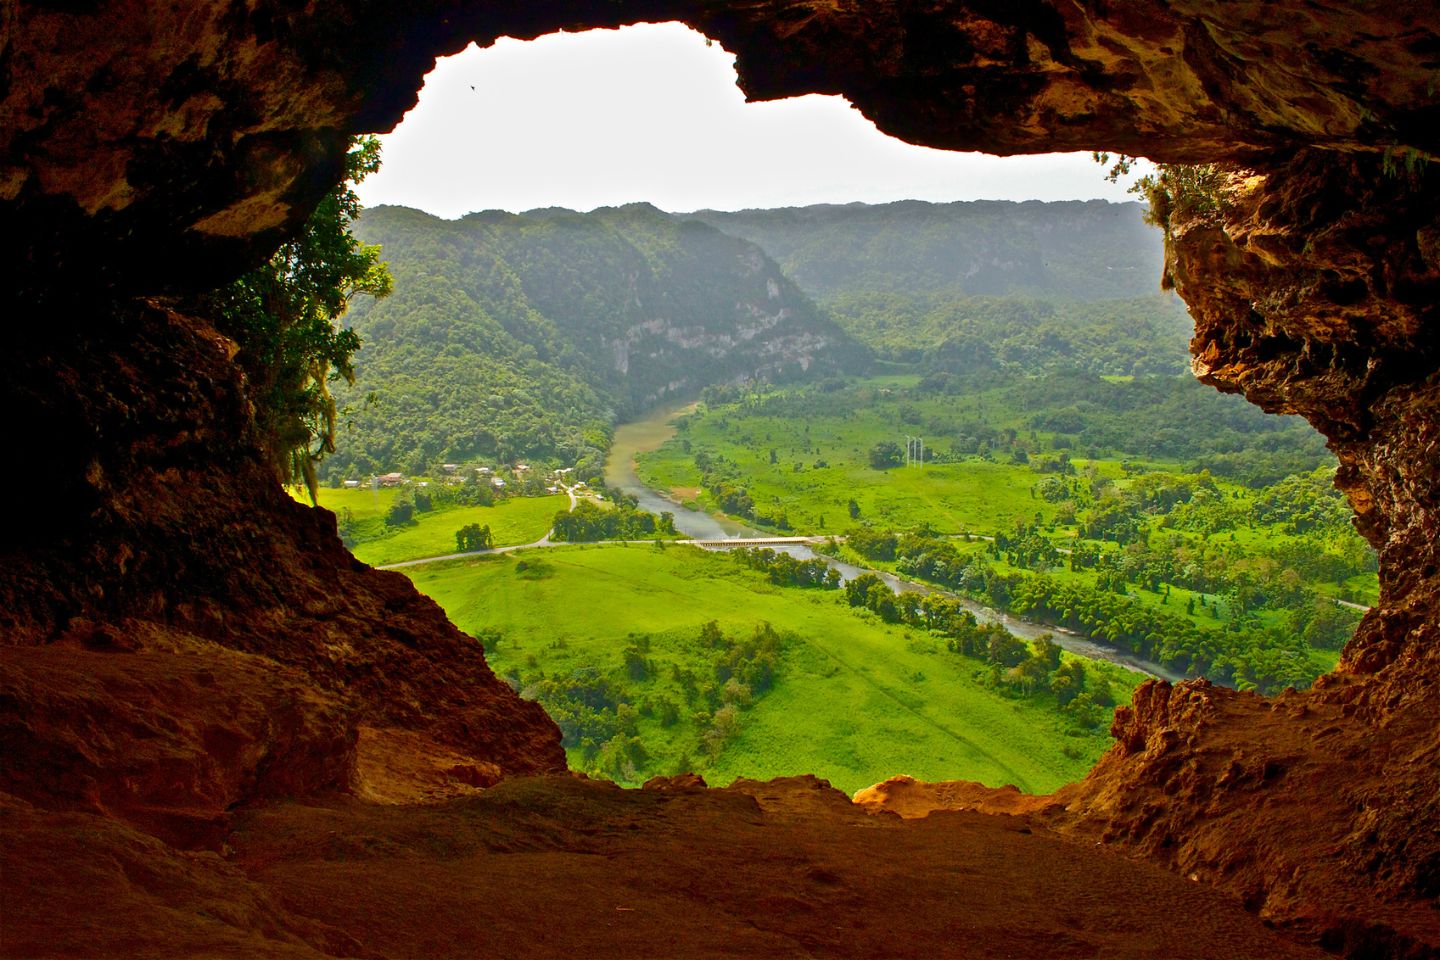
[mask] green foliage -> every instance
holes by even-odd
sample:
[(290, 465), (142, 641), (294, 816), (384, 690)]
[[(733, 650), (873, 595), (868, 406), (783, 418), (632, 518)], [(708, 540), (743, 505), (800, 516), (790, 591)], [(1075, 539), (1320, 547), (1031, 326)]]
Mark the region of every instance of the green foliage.
[[(1155, 171), (1139, 178), (1129, 186), (1129, 192), (1145, 196), (1148, 202), (1145, 218), (1146, 222), (1161, 227), (1168, 235), (1173, 217), (1188, 222), (1196, 220), (1218, 222), (1225, 206), (1226, 170), (1218, 164), (1162, 164), (1155, 164)], [(1121, 154), (1114, 157), (1105, 152), (1097, 152), (1092, 155), (1097, 163), (1111, 164), (1105, 178), (1115, 183), (1132, 173), (1137, 159)]]
[(382, 303), (357, 303), (347, 318), (367, 341), (349, 398), (378, 394), (378, 405), (357, 411), (327, 470), (423, 472), (437, 462), (528, 460), (575, 466), (580, 479), (599, 475), (613, 424), (667, 396), (746, 375), (781, 381), (807, 376), (802, 356), (813, 371), (830, 370), (856, 349), (756, 247), (700, 224), (681, 222), (643, 203), (584, 214), (554, 210), (515, 215), (492, 211), (450, 222), (397, 206), (368, 210), (354, 228), (367, 242), (383, 244), (396, 278), (395, 294)]
[(1219, 222), (1225, 206), (1224, 192), (1226, 177), (1224, 169), (1217, 164), (1159, 164), (1156, 173), (1142, 178), (1134, 185), (1146, 197), (1150, 205), (1146, 215), (1146, 220), (1169, 232), (1173, 220)]
[[(985, 661), (953, 652), (927, 628), (884, 623), (870, 613), (853, 611), (833, 590), (780, 588), (764, 570), (719, 553), (677, 546), (663, 552), (610, 545), (535, 551), (551, 572), (539, 580), (518, 572), (518, 561), (502, 555), (413, 568), (406, 572), (465, 630), (495, 630), (502, 639), (486, 658), (524, 694), (546, 700), (552, 686), (584, 685), (565, 697), (575, 725), (566, 735), (571, 766), (635, 785), (652, 775), (693, 769), (717, 784), (738, 776), (762, 778), (809, 770), (852, 792), (902, 769), (929, 780), (958, 777), (1043, 791), (1075, 779), (1107, 747), (1108, 708), (1091, 705), (1093, 724), (1040, 687), (1027, 694), (1004, 680), (992, 685)], [(1139, 676), (1099, 664), (1085, 667), (1085, 688), (1092, 701), (1131, 689)], [(646, 759), (622, 748), (638, 736)], [(632, 679), (632, 660), (643, 661), (644, 679)]]
[(564, 495), (507, 498), (487, 504), (474, 503), (467, 487), (431, 487), (432, 511), (411, 514), (412, 522), (397, 526), (387, 525), (385, 519), (394, 503), (405, 499), (405, 489), (320, 489), (320, 505), (339, 513), (346, 543), (360, 560), (373, 565), (383, 565), (455, 552), (455, 530), (471, 524), (490, 528), (493, 546), (512, 546), (532, 543), (540, 539), (550, 527), (556, 511), (568, 502)]
[(394, 500), (385, 516), (385, 525), (390, 526), (401, 526), (409, 524), (414, 521), (416, 510), (414, 496), (407, 490)]
[(883, 470), (899, 466), (905, 462), (905, 455), (901, 446), (893, 441), (885, 440), (878, 443), (871, 447), (868, 455), (869, 463), (874, 469)]
[(1162, 270), (1159, 238), (1144, 225), (1139, 203), (1114, 204), (1104, 201), (1034, 202), (976, 201), (938, 204), (904, 201), (880, 205), (827, 205), (730, 213), (706, 211), (688, 215), (758, 244), (820, 305), (831, 308), (839, 297), (854, 295), (937, 297), (946, 300), (977, 296), (1051, 298), (1087, 301), (1126, 299), (1152, 293)]
[(669, 514), (655, 515), (625, 503), (618, 504), (611, 508), (603, 507), (587, 500), (579, 503), (573, 511), (557, 513), (554, 518), (552, 539), (564, 542), (592, 542), (604, 540), (633, 540), (672, 537), (676, 536), (673, 519)]
[(482, 526), (477, 523), (470, 523), (457, 530), (455, 536), (457, 550), (463, 552), (486, 550), (492, 548), (493, 542), (491, 531), (488, 525)]
[[(1059, 371), (1042, 377), (972, 383), (972, 393), (950, 393), (928, 378), (887, 377), (850, 385), (827, 382), (705, 406), (682, 422), (675, 443), (689, 442), (693, 456), (760, 501), (778, 501), (802, 530), (816, 531), (820, 513), (863, 503), (868, 524), (847, 530), (846, 556), (955, 589), (1006, 610), (1028, 602), (1033, 615), (1101, 636), (1101, 623), (1116, 631), (1115, 644), (1181, 673), (1202, 673), (1220, 682), (1272, 690), (1289, 683), (1304, 685), (1323, 669), (1355, 620), (1331, 602), (1374, 574), (1374, 555), (1351, 530), (1346, 502), (1334, 488), (1323, 444), (1304, 424), (1264, 415), (1181, 379), (1107, 379)], [(942, 461), (878, 476), (870, 467), (868, 451), (903, 423), (916, 420)], [(907, 622), (908, 612), (880, 583), (862, 577), (847, 585), (847, 598), (888, 622)], [(641, 476), (663, 476), (667, 486), (687, 483), (673, 445), (641, 460)], [(824, 453), (829, 466), (796, 474), (781, 468), (793, 450)], [(937, 532), (991, 531), (994, 543), (975, 545)], [(1058, 584), (1042, 599), (1027, 594), (1037, 573)], [(761, 436), (779, 452), (777, 466), (751, 450)], [(1214, 400), (1222, 412), (1200, 429), (1188, 425)], [(1072, 453), (1116, 455), (1117, 460), (1072, 460)], [(1118, 459), (1137, 447), (1155, 460)], [(1012, 463), (1021, 450), (1031, 451), (1028, 464)]]
[[(897, 529), (931, 523), (953, 531), (994, 532), (1041, 511), (1046, 520), (1096, 512), (1089, 479), (1076, 476), (1079, 457), (1097, 461), (1095, 483), (1121, 476), (1131, 457), (1258, 486), (1334, 461), (1321, 438), (1299, 418), (1269, 416), (1238, 397), (1222, 395), (1186, 377), (1111, 381), (1088, 374), (1054, 372), (1040, 377), (967, 378), (969, 392), (953, 394), (938, 388), (933, 378), (887, 377), (849, 383), (829, 381), (765, 392), (744, 402), (710, 402), (682, 421), (673, 441), (637, 458), (639, 476), (659, 489), (701, 487), (705, 506), (745, 519), (782, 512), (791, 528), (806, 533), (833, 533), (836, 517), (857, 517)], [(923, 468), (875, 472), (867, 452), (903, 431), (923, 434), (930, 457)], [(777, 465), (755, 443), (768, 436), (779, 453)], [(1014, 464), (1018, 450), (1028, 450), (1028, 464)], [(903, 417), (914, 414), (922, 423), (904, 427)]]
[(353, 358), (361, 343), (356, 331), (336, 328), (336, 321), (358, 293), (381, 299), (391, 293), (392, 281), (386, 265), (379, 260), (379, 247), (360, 243), (350, 234), (350, 225), (361, 209), (351, 186), (379, 168), (379, 140), (373, 136), (354, 139), (346, 159), (345, 180), (323, 199), (298, 236), (281, 247), (268, 263), (207, 296), (207, 308), (220, 330), (238, 343), (237, 361), (246, 374), (246, 384), (268, 458), (284, 483), (304, 483), (314, 503), (317, 495), (317, 463), (335, 451), (337, 407), (329, 386), (336, 381), (354, 382)]
[(1188, 370), (1188, 342), (1193, 326), (1182, 302), (1174, 296), (1158, 295), (1100, 302), (1020, 297), (943, 297), (904, 293), (884, 294), (859, 292), (838, 297), (826, 305), (841, 327), (889, 360), (916, 364), (937, 377), (936, 389), (951, 395), (969, 391), (964, 377), (985, 373), (1036, 374), (1049, 370), (1076, 370), (1103, 376), (1180, 375)]
[(770, 582), (782, 586), (812, 587), (831, 590), (838, 589), (841, 583), (841, 574), (822, 559), (816, 558), (801, 560), (789, 554), (767, 548), (735, 548), (728, 551), (732, 558), (748, 567), (765, 572)]
[(893, 532), (862, 526), (851, 528), (846, 534), (847, 545), (860, 555), (871, 560), (892, 561), (896, 558), (897, 538)]
[(1189, 316), (1176, 298), (1155, 295), (1163, 267), (1160, 237), (1144, 225), (1140, 203), (1114, 204), (1101, 201), (1019, 204), (989, 201), (933, 204), (910, 201), (873, 207), (861, 204), (725, 213), (706, 211), (693, 215), (725, 231), (757, 243), (850, 334), (888, 359), (923, 364), (929, 369), (962, 374), (992, 369), (1028, 373), (1063, 367), (1110, 375), (1179, 374), (1188, 368)]

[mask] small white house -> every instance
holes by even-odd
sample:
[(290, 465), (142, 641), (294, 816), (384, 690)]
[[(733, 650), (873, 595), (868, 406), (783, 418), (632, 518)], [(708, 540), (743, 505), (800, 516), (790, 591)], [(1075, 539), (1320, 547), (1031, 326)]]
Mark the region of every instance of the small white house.
[(503, 489), (506, 485), (506, 481), (498, 477), (491, 478), (492, 485), (497, 489)]
[(362, 483), (360, 480), (343, 480), (343, 487), (347, 489), (355, 489), (361, 487)]

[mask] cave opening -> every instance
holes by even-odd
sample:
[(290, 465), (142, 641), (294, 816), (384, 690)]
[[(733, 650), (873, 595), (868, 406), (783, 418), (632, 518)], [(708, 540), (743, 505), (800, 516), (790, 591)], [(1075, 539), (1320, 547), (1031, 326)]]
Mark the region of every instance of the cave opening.
[[(550, 604), (552, 577), (577, 590), (571, 579), (595, 574), (526, 554), (513, 580), (488, 570), (477, 573), (473, 592), (460, 587), (461, 577), (419, 572), (420, 557), (387, 548), (355, 513), (373, 512), (389, 493), (371, 489), (375, 476), (406, 475), (423, 484), (454, 482), (483, 470), (481, 482), (519, 483), (539, 493), (543, 461), (575, 480), (587, 465), (583, 451), (503, 433), (502, 427), (436, 434), (423, 449), (394, 446), (392, 430), (373, 431), (385, 438), (383, 457), (376, 442), (354, 440), (355, 453), (344, 438), (327, 468), (332, 485), (344, 484), (372, 491), (351, 507), (345, 493), (322, 494), (340, 515), (342, 538), (366, 561), (407, 570), (465, 631), (480, 638), (495, 671), (527, 699), (539, 699), (560, 723), (572, 767), (636, 787), (652, 775), (699, 770), (722, 783), (737, 776), (818, 773), (850, 793), (900, 773), (918, 775), (922, 780), (965, 778), (994, 785), (1013, 784), (1030, 793), (1052, 790), (1082, 777), (1109, 744), (1105, 731), (1111, 706), (1148, 675), (1172, 681), (1206, 674), (1229, 686), (1275, 692), (1330, 671), (1369, 598), (1348, 591), (1363, 588), (1373, 598), (1373, 554), (1345, 522), (1348, 510), (1335, 494), (1327, 494), (1336, 461), (1323, 450), (1321, 437), (1306, 425), (1291, 437), (1255, 417), (1258, 443), (1212, 461), (1197, 446), (1184, 461), (1172, 446), (1155, 445), (1160, 462), (1101, 477), (1097, 463), (1093, 431), (1049, 432), (1036, 443), (1042, 413), (1031, 414), (1028, 448), (996, 445), (992, 457), (1061, 472), (1046, 482), (1057, 491), (1068, 482), (1079, 493), (1079, 481), (1065, 481), (1064, 465), (1080, 456), (1080, 467), (1116, 498), (1124, 487), (1152, 487), (1194, 509), (1158, 520), (1136, 544), (1133, 536), (1096, 533), (1095, 549), (1116, 551), (1089, 573), (1066, 561), (1082, 534), (1073, 494), (1035, 499), (1043, 469), (1031, 483), (1030, 500), (1047, 511), (1046, 534), (1059, 550), (1048, 561), (996, 554), (1014, 572), (1072, 577), (1080, 586), (1156, 605), (1157, 614), (1182, 611), (1196, 620), (1146, 627), (1149, 632), (1205, 623), (1210, 630), (1250, 631), (1231, 645), (1261, 647), (1230, 658), (1171, 652), (1163, 657), (1157, 644), (1112, 628), (1112, 622), (1135, 617), (1133, 610), (1069, 615), (1074, 597), (1027, 617), (1005, 606), (1010, 588), (966, 587), (927, 564), (917, 576), (918, 545), (898, 557), (900, 568), (883, 567), (893, 588), (956, 598), (982, 623), (1000, 622), (1024, 643), (1058, 640), (1066, 660), (1079, 655), (1075, 674), (1094, 664), (1079, 710), (1062, 710), (1081, 689), (1072, 691), (1069, 666), (1051, 713), (1024, 713), (1034, 729), (976, 737), (945, 718), (965, 709), (993, 710), (929, 691), (964, 688), (968, 697), (1015, 696), (1037, 690), (1037, 681), (1025, 678), (1022, 647), (987, 660), (983, 645), (953, 678), (957, 661), (913, 656), (917, 651), (971, 650), (974, 643), (926, 627), (940, 622), (938, 615), (869, 610), (893, 635), (899, 654), (866, 653), (887, 660), (907, 660), (869, 688), (847, 689), (842, 700), (887, 699), (892, 689), (908, 703), (904, 721), (875, 710), (880, 715), (845, 736), (819, 730), (787, 736), (786, 725), (809, 730), (795, 696), (773, 698), (801, 711), (775, 720), (750, 720), (779, 710), (755, 708), (749, 683), (732, 698), (718, 699), (734, 665), (712, 664), (676, 651), (692, 645), (706, 622), (734, 620), (734, 606), (753, 606), (744, 596), (667, 595), (667, 602), (693, 611), (686, 623), (649, 615), (638, 583), (616, 588), (629, 599), (620, 612), (595, 616), (597, 636), (588, 636), (586, 617), (575, 617), (567, 604), (546, 617), (524, 608)], [(927, 212), (899, 229), (969, 231), (973, 238), (945, 241), (920, 251), (916, 258), (944, 259), (943, 268), (965, 277), (952, 309), (958, 327), (978, 296), (1009, 296), (1011, 288), (1042, 298), (1022, 303), (1013, 323), (1033, 326), (1035, 309), (1053, 310), (1078, 295), (1058, 283), (1036, 294), (1025, 283), (1044, 283), (1048, 262), (1017, 279), (976, 274), (984, 266), (964, 244), (975, 244), (974, 233), (1070, 231), (1068, 243), (1118, 247), (1096, 270), (1131, 274), (1125, 285), (1082, 290), (1096, 310), (1134, 311), (1133, 304), (1116, 298), (1159, 293), (1161, 230), (1139, 226), (1143, 208), (1075, 205), (1088, 218), (1123, 210), (1135, 226), (1118, 240), (1090, 221), (1027, 222), (1021, 212), (1043, 196), (1073, 199), (1103, 191), (1112, 204), (1135, 200), (1126, 183), (1102, 180), (1103, 169), (1088, 155), (1027, 158), (979, 157), (911, 147), (878, 132), (838, 97), (744, 105), (735, 87), (734, 58), (678, 23), (500, 42), (439, 61), (428, 75), (416, 105), (386, 141), (382, 171), (357, 187), (370, 206), (410, 205), (475, 229), (425, 225), (448, 249), (492, 271), (515, 270), (521, 295), (539, 312), (553, 316), (567, 335), (587, 344), (584, 311), (605, 300), (606, 276), (582, 261), (596, 253), (561, 230), (539, 238), (503, 242), (541, 258), (561, 249), (567, 271), (599, 292), (588, 302), (567, 301), (546, 289), (560, 273), (519, 267), (513, 253), (495, 254), (493, 237), (502, 232), (539, 234), (555, 222), (586, 229), (585, 216), (608, 215), (607, 232), (631, 231), (654, 242), (655, 225), (634, 212), (634, 203), (661, 207), (658, 216), (698, 220), (762, 243), (778, 260), (801, 244), (894, 244), (894, 235), (843, 233), (781, 238), (727, 220), (725, 211), (781, 207), (794, 217), (870, 199), (870, 217), (894, 216), (908, 204)], [(658, 488), (645, 484), (632, 466), (635, 455), (656, 456), (657, 446), (675, 432), (670, 419), (695, 417), (693, 398), (727, 380), (748, 379), (734, 370), (712, 371), (717, 383), (683, 369), (663, 376), (648, 375), (645, 364), (663, 364), (674, 344), (649, 345), (650, 352), (628, 341), (613, 370), (629, 380), (662, 386), (618, 393), (620, 423), (603, 476), (591, 460), (591, 479), (632, 498), (652, 513), (679, 516), (679, 535), (712, 541), (715, 537), (783, 538), (787, 533), (820, 535), (828, 511), (832, 529), (844, 530), (845, 500), (827, 501), (806, 526), (796, 527), (786, 512), (783, 529), (758, 507), (718, 523), (712, 513), (722, 507), (699, 474)], [(423, 228), (420, 220), (385, 211), (359, 228), (367, 243), (399, 237), (393, 261), (402, 288), (423, 281), (429, 297), (442, 284), (470, 285), (476, 292), (462, 309), (499, 315), (487, 298), (498, 295), (473, 276), (444, 266), (408, 235)], [(1148, 378), (1181, 375), (1191, 326), (1173, 297), (1145, 302), (1144, 310), (1167, 314), (1171, 339), (1164, 361), (1143, 357), (1104, 367), (1089, 357), (1092, 382), (1058, 380), (1083, 406), (1096, 403), (1093, 391), (1118, 391), (1139, 372), (1140, 390)], [(912, 404), (888, 412), (896, 432), (931, 432), (932, 477), (952, 468), (952, 454), (970, 440), (949, 421), (978, 402), (969, 394), (919, 395), (933, 413), (922, 423)], [(375, 337), (397, 339), (416, 349), (415, 335), (406, 333), (398, 317), (421, 329), (454, 326), (443, 304), (428, 312), (406, 299), (361, 309), (357, 321), (372, 343)], [(1157, 433), (1208, 434), (1248, 410), (1239, 400), (1222, 407), (1201, 400), (1218, 400), (1201, 389), (1197, 399), (1148, 414)], [(846, 297), (877, 295), (833, 282), (836, 263), (793, 257), (769, 283), (786, 280), (793, 263), (806, 283), (800, 291), (820, 304), (822, 312), (844, 311)], [(1251, 504), (1252, 492), (1275, 512), (1274, 500), (1312, 496), (1312, 486), (1332, 500), (1327, 517), (1316, 521), (1317, 507), (1285, 508), (1285, 519), (1264, 526), (1238, 524), (1226, 500)], [(875, 354), (883, 373), (988, 378), (963, 365), (947, 374), (945, 350), (922, 356), (919, 349)], [(1020, 222), (1011, 227), (999, 216), (986, 223), (937, 224), (952, 201), (982, 197)], [(515, 400), (482, 382), (465, 381), (459, 389), (489, 395), (463, 419), (504, 421), (522, 415), (504, 404)], [(788, 655), (838, 662), (849, 672), (869, 672), (865, 659), (801, 640)], [(684, 326), (684, 304), (641, 310), (637, 293), (631, 332), (641, 325)], [(768, 744), (766, 750), (735, 750), (745, 760), (723, 762), (713, 740), (753, 739)], [(967, 495), (956, 485), (930, 495), (927, 516), (953, 518), (944, 497)], [(836, 566), (847, 582), (865, 574), (874, 559), (852, 553)], [(366, 353), (358, 354), (361, 383), (348, 396), (385, 393), (385, 382), (365, 374)], [(1006, 358), (1005, 377), (1044, 381), (1048, 371)], [(1013, 521), (968, 518), (970, 531), (1005, 537)], [(901, 525), (882, 497), (860, 522)], [(798, 448), (798, 440), (774, 440), (770, 428), (738, 445)], [(1303, 462), (1310, 474), (1302, 490), (1272, 487)], [(1069, 347), (1063, 320), (1030, 334)], [(809, 545), (769, 545), (797, 559), (823, 562)], [(734, 623), (726, 643), (743, 647), (758, 623)], [(804, 482), (782, 489), (789, 512), (804, 508)], [(1060, 653), (1046, 671), (1034, 670), (1046, 694), (1060, 665)], [(669, 577), (670, 569), (638, 569), (629, 574), (630, 581)], [(1076, 408), (1051, 406), (1045, 423), (1077, 417)], [(880, 291), (912, 282), (910, 277), (870, 279)], [(1048, 515), (1053, 501), (1069, 513), (1069, 529)], [(1272, 535), (1285, 551), (1255, 550), (1253, 543)], [(563, 417), (543, 399), (527, 415)], [(724, 721), (693, 724), (690, 717), (726, 710)], [(878, 270), (857, 258), (836, 261), (860, 272)], [(1319, 646), (1281, 638), (1306, 629)], [(826, 741), (832, 757), (795, 742)], [(520, 321), (503, 318), (499, 336), (515, 333)], [(1002, 496), (989, 511), (996, 515), (1015, 510)], [(1142, 162), (1130, 178), (1153, 177), (1155, 170)], [(787, 632), (794, 639), (819, 629), (814, 623)], [(1288, 461), (1275, 448), (1305, 449), (1308, 460), (1294, 452)], [(553, 475), (546, 490), (559, 497), (561, 474)], [(1107, 399), (1110, 403), (1144, 403), (1147, 396)], [(471, 592), (511, 598), (477, 603)], [(416, 513), (422, 527), (446, 521)], [(455, 419), (447, 407), (434, 407), (434, 417)], [(997, 259), (1020, 245), (991, 247)], [(429, 401), (405, 394), (398, 399), (415, 406)], [(1205, 486), (1212, 466), (1223, 484)], [(888, 322), (903, 325), (907, 303)], [(1082, 500), (1088, 516), (1102, 499)], [(382, 355), (381, 365), (394, 375), (395, 362)], [(620, 345), (601, 338), (598, 353)], [(1122, 454), (1097, 461), (1119, 467)], [(920, 437), (911, 437), (916, 455), (925, 448)], [(1064, 249), (1047, 248), (1058, 259), (1072, 254)], [(1115, 661), (1136, 672), (1110, 672)], [(713, 696), (697, 696), (696, 686), (712, 689)], [(1233, 578), (1228, 568), (1239, 565), (1245, 574)], [(432, 373), (405, 367), (399, 375)], [(1305, 536), (1318, 523), (1324, 536)], [(531, 462), (529, 474), (510, 469)], [(654, 288), (645, 297), (668, 296)]]

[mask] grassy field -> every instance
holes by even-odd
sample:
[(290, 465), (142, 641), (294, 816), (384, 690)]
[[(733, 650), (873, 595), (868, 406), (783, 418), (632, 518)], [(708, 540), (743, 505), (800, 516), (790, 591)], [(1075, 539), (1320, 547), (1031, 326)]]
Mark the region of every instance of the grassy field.
[[(1013, 413), (1003, 416), (998, 406), (983, 399), (960, 402), (948, 397), (904, 404), (903, 416), (920, 424), (906, 424), (897, 411), (884, 405), (835, 412), (834, 416), (798, 418), (745, 414), (729, 406), (688, 418), (681, 433), (654, 451), (637, 457), (637, 474), (644, 483), (710, 510), (714, 505), (707, 493), (697, 493), (701, 477), (693, 456), (702, 449), (734, 462), (760, 513), (783, 509), (796, 532), (810, 534), (838, 533), (853, 525), (848, 506), (852, 498), (860, 508), (859, 519), (883, 527), (912, 528), (926, 523), (944, 532), (975, 532), (985, 534), (1013, 528), (1017, 519), (1033, 523), (1038, 513), (1047, 524), (1054, 519), (1057, 507), (1031, 495), (1039, 476), (1026, 465), (975, 456), (956, 462), (874, 469), (867, 458), (871, 447), (884, 440), (903, 442), (904, 435), (923, 433), (925, 420), (963, 414), (1020, 422)], [(866, 380), (879, 395), (914, 383), (913, 376)], [(1102, 475), (1115, 479), (1123, 475), (1118, 461), (1093, 461)], [(1077, 458), (1074, 462), (1082, 469), (1092, 461)]]
[(384, 525), (384, 517), (400, 490), (395, 488), (377, 490), (361, 489), (321, 489), (319, 503), (344, 518), (344, 510), (350, 510), (352, 551), (363, 561), (376, 566), (456, 552), (455, 531), (468, 524), (489, 525), (495, 546), (525, 545), (539, 540), (551, 527), (555, 514), (568, 508), (568, 498), (563, 494), (541, 497), (513, 498), (499, 501), (493, 507), (438, 505), (433, 510), (417, 513), (412, 524), (393, 527)]
[[(1111, 502), (1163, 474), (1199, 469), (1194, 464), (1128, 459), (1112, 450), (1099, 460), (1072, 456), (1071, 496), (1048, 503), (1042, 483), (1056, 484), (1057, 474), (1032, 468), (1026, 457), (1002, 448), (1005, 438), (1028, 447), (1032, 467), (1054, 467), (1064, 437), (1028, 426), (1035, 420), (1023, 404), (1030, 401), (997, 388), (958, 396), (937, 396), (915, 389), (916, 377), (874, 378), (828, 393), (797, 389), (749, 395), (724, 404), (703, 404), (677, 420), (678, 432), (657, 449), (637, 458), (640, 479), (710, 511), (718, 507), (716, 494), (702, 489), (702, 467), (709, 470), (711, 491), (747, 490), (757, 516), (784, 518), (797, 533), (841, 534), (861, 523), (892, 531), (928, 527), (940, 533), (1014, 534), (1018, 522), (1031, 525), (1065, 551), (1076, 544), (1080, 526), (1105, 496)], [(1265, 493), (1231, 478), (1207, 478), (1229, 511), (1220, 529), (1207, 535), (1164, 527), (1163, 511), (1140, 514), (1144, 540), (1189, 541), (1188, 554), (1221, 554), (1238, 576), (1269, 584), (1291, 561), (1268, 558), (1322, 549), (1333, 556), (1351, 556), (1360, 542), (1353, 533), (1255, 522), (1257, 502)], [(1131, 595), (1145, 605), (1190, 618), (1202, 628), (1217, 629), (1228, 623), (1228, 608), (1200, 607), (1200, 597), (1172, 582), (1169, 594), (1132, 587)], [(905, 436), (928, 435), (941, 462), (877, 469), (871, 462), (871, 450), (883, 442), (903, 443)], [(1311, 595), (1374, 603), (1379, 579), (1373, 572), (1351, 576), (1342, 584), (1313, 573), (1298, 574)], [(957, 423), (968, 423), (966, 437), (987, 429), (995, 447), (970, 452), (946, 439)], [(1260, 627), (1291, 630), (1289, 611), (1272, 605), (1257, 612)], [(1054, 576), (1094, 584), (1096, 573), (1060, 570)], [(1315, 650), (1311, 658), (1323, 670), (1333, 666), (1335, 651)], [(1114, 558), (1127, 548), (1111, 541), (1097, 546)], [(861, 565), (887, 566), (865, 559)]]
[[(559, 548), (444, 563), (408, 571), (418, 588), (436, 599), (463, 630), (495, 632), (500, 638), (489, 654), (494, 669), (527, 687), (540, 677), (570, 677), (578, 668), (596, 667), (638, 706), (665, 698), (687, 704), (673, 676), (676, 667), (703, 674), (712, 667), (697, 638), (702, 624), (715, 619), (729, 636), (747, 636), (763, 621), (785, 636), (780, 676), (773, 689), (741, 713), (740, 733), (713, 759), (699, 746), (705, 711), (697, 721), (693, 703), (682, 707), (680, 721), (666, 728), (641, 710), (639, 734), (649, 758), (634, 778), (692, 768), (714, 781), (812, 772), (851, 792), (900, 772), (931, 779), (959, 778), (1046, 792), (1083, 774), (1110, 742), (1103, 729), (1080, 731), (1048, 701), (1011, 698), (985, 685), (983, 664), (954, 655), (930, 635), (853, 612), (835, 592), (777, 587), (724, 555), (685, 547), (600, 546)], [(627, 677), (621, 649), (647, 637), (654, 668), (644, 682)], [(1140, 677), (1114, 668), (1113, 691), (1123, 697)], [(584, 770), (587, 758), (572, 749), (571, 766)]]

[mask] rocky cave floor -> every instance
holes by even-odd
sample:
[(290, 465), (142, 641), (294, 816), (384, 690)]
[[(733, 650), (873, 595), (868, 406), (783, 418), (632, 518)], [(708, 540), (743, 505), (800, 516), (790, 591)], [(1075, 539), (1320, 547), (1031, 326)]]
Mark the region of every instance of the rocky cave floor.
[(813, 777), (708, 789), (676, 779), (635, 791), (564, 776), (514, 778), (471, 798), (430, 805), (379, 805), (347, 797), (265, 804), (241, 816), (219, 852), (182, 852), (114, 820), (90, 814), (43, 811), (11, 797), (4, 803), (4, 953), (9, 956), (407, 957), (510, 956), (778, 956), (1299, 958), (1326, 954), (1288, 940), (1217, 890), (1087, 841), (1054, 833), (1030, 817), (941, 811), (919, 820), (867, 811)]

